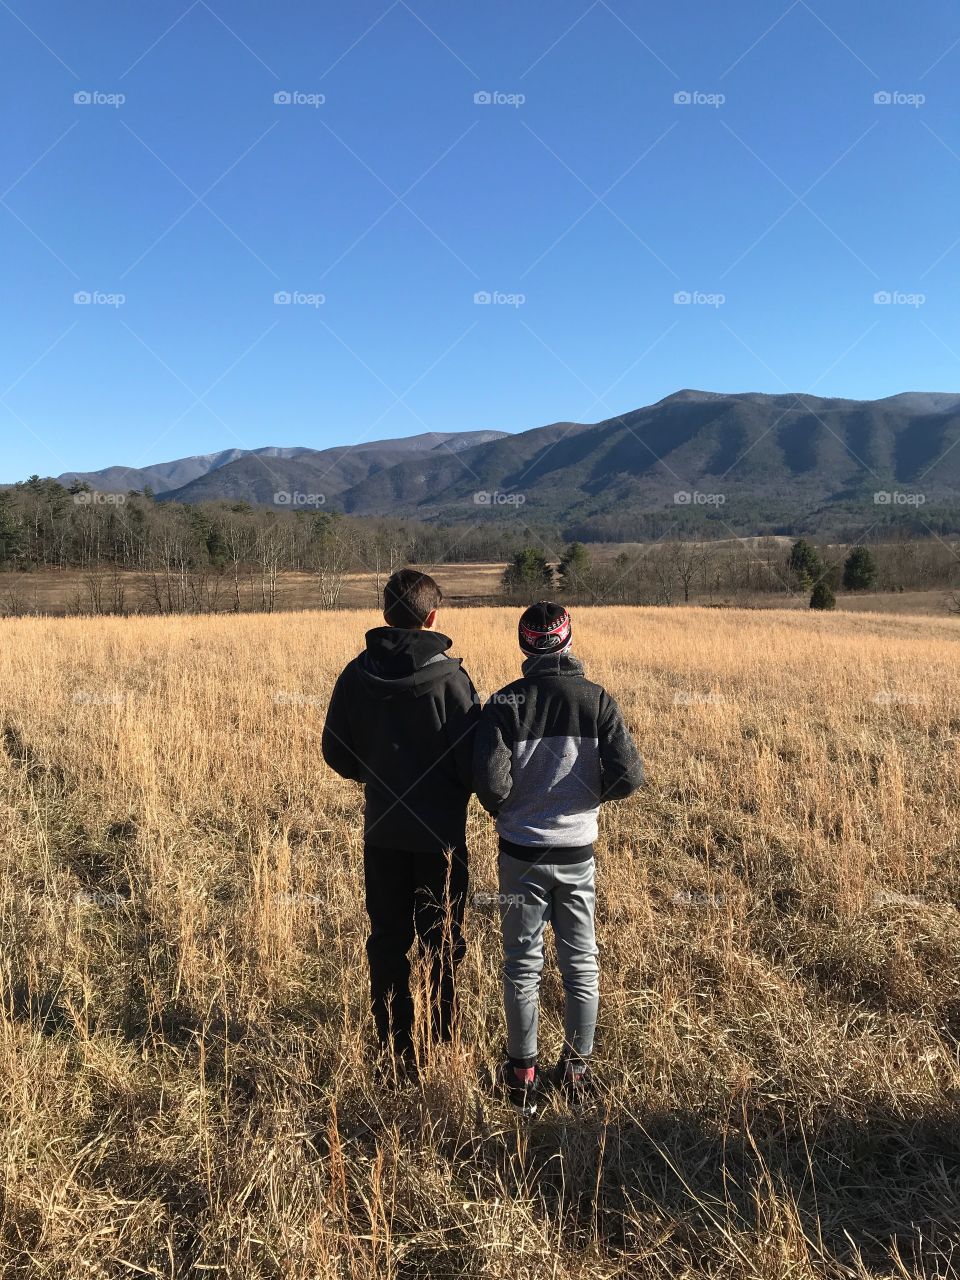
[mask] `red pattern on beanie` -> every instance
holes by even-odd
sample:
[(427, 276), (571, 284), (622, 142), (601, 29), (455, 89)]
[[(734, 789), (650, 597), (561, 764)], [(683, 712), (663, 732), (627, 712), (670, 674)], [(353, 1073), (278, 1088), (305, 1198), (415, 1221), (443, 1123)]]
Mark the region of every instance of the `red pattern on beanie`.
[(521, 650), (531, 656), (549, 655), (563, 652), (569, 645), (572, 639), (572, 629), (570, 616), (566, 609), (550, 602), (540, 602), (525, 611), (520, 620), (518, 628), (519, 642)]

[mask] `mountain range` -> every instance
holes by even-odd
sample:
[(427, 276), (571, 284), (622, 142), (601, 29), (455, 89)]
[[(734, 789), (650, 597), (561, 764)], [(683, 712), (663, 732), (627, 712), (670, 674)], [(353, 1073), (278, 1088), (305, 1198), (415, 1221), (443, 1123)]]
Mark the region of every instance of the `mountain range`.
[(119, 468), (60, 476), (63, 483), (79, 479), (101, 490), (151, 487), (161, 498), (189, 503), (224, 500), (276, 506), (297, 505), (297, 495), (321, 496), (323, 508), (359, 515), (410, 516), (428, 520), (480, 519), (519, 513), (523, 519), (557, 522), (580, 537), (635, 536), (675, 520), (713, 519), (741, 531), (785, 531), (824, 528), (842, 519), (862, 520), (960, 510), (960, 393), (910, 392), (876, 400), (682, 390), (650, 405), (591, 424), (560, 422), (513, 434), (496, 431), (436, 433), (321, 450), (270, 447), (199, 456), (131, 471)]
[(506, 433), (482, 430), (461, 432), (432, 432), (404, 438), (364, 442), (321, 450), (304, 447), (268, 446), (252, 450), (235, 449), (184, 458), (143, 467), (113, 466), (93, 472), (70, 471), (56, 477), (65, 486), (79, 480), (102, 492), (124, 492), (149, 488), (157, 495), (191, 503), (215, 499), (241, 500), (270, 506), (281, 481), (292, 483), (302, 489), (307, 477), (324, 477), (326, 497), (335, 496), (374, 472), (435, 449), (443, 449), (449, 453), (500, 438)]

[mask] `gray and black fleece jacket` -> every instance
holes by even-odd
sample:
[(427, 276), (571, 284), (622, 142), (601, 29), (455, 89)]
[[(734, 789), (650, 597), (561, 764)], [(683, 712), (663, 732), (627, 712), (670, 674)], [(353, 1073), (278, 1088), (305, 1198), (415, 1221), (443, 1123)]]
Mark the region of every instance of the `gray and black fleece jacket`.
[(522, 665), (522, 677), (492, 696), (483, 709), (474, 749), (474, 782), (480, 802), (495, 818), (502, 851), (518, 856), (538, 857), (549, 847), (551, 863), (591, 857), (600, 803), (630, 796), (644, 781), (642, 761), (615, 700), (601, 687), (585, 678), (582, 664), (570, 654), (530, 657)]
[(321, 743), (324, 760), (338, 775), (365, 784), (364, 841), (374, 847), (428, 853), (464, 847), (468, 800), (473, 790), (472, 765), (474, 735), (480, 715), (479, 698), (460, 660), (445, 655), (453, 641), (437, 632), (379, 626), (366, 634), (366, 651), (350, 662), (339, 676), (331, 696)]

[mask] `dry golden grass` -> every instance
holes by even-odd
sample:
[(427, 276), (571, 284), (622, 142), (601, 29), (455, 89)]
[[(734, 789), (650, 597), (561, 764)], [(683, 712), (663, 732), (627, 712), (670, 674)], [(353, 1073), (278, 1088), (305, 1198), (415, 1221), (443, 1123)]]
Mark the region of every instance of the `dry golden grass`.
[[(496, 917), (470, 911), (461, 1045), (427, 1054), (422, 1085), (384, 1091), (371, 1081), (360, 873), (360, 794), (322, 766), (318, 740), (332, 679), (377, 619), (362, 613), (121, 620), (9, 620), (0, 624), (0, 835), (2, 1178), (0, 1261), (5, 1277), (492, 1277), (496, 1278), (954, 1276), (960, 1241), (960, 647), (950, 620), (766, 611), (576, 610), (576, 651), (618, 698), (647, 760), (650, 788), (602, 815), (599, 861), (602, 992), (599, 1105), (576, 1117), (555, 1103), (525, 1130), (487, 1092), (484, 1074), (501, 1046)], [(512, 609), (449, 612), (444, 619), (480, 690), (490, 692), (517, 671)], [(494, 888), (494, 838), (485, 815), (470, 813), (474, 889)], [(543, 1051), (559, 1047), (560, 985), (553, 971), (544, 980)]]

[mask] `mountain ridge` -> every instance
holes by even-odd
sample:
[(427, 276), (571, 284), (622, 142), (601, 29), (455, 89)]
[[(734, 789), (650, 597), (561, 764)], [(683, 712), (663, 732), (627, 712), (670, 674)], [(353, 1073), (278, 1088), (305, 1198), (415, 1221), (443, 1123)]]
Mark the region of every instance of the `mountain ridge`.
[[(593, 423), (557, 422), (519, 432), (428, 433), (418, 437), (321, 450), (273, 448), (212, 456), (206, 472), (163, 490), (162, 499), (192, 503), (221, 500), (280, 507), (291, 504), (290, 494), (306, 495), (308, 504), (359, 516), (413, 517), (431, 521), (477, 520), (512, 512), (522, 519), (557, 522), (593, 537), (629, 536), (630, 522), (655, 513), (766, 528), (793, 527), (804, 520), (825, 521), (830, 512), (852, 511), (865, 527), (870, 519), (958, 507), (960, 476), (960, 393), (909, 391), (870, 401), (792, 393), (722, 393), (685, 387), (656, 402)], [(170, 480), (178, 464), (166, 464)]]
[(409, 437), (361, 442), (317, 451), (307, 446), (264, 446), (254, 449), (231, 449), (207, 453), (140, 467), (115, 466), (87, 472), (77, 470), (67, 471), (55, 478), (66, 486), (79, 480), (107, 493), (149, 487), (158, 495), (171, 493), (245, 458), (274, 459), (278, 461), (290, 461), (313, 455), (339, 453), (347, 450), (363, 454), (381, 452), (395, 459), (399, 455), (445, 446), (455, 450), (477, 443), (479, 437), (494, 438), (506, 433), (477, 430), (462, 432), (428, 432)]

